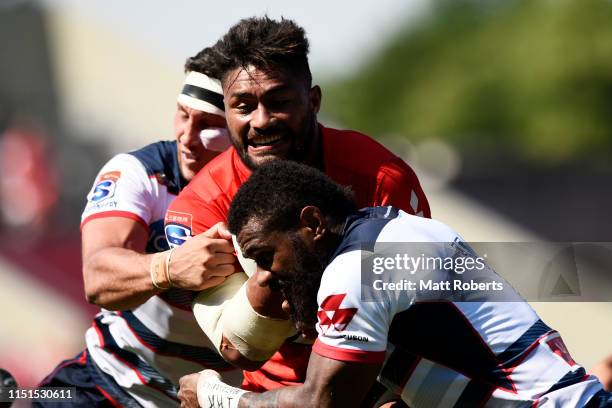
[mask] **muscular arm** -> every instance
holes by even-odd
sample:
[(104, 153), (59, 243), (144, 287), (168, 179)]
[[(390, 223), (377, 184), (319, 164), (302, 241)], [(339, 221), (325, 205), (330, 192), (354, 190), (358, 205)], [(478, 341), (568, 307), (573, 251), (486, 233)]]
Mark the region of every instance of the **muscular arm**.
[(111, 310), (130, 309), (143, 303), (150, 297), (161, 291), (153, 286), (149, 273), (149, 267), (152, 255), (144, 254), (148, 234), (143, 225), (131, 219), (115, 217), (92, 220), (83, 226), (82, 237), (83, 275), (87, 300), (100, 306)]
[[(119, 217), (105, 217), (91, 220), (83, 226), (82, 235), (83, 272), (86, 296), (89, 301), (110, 310), (123, 310), (133, 308), (143, 303), (161, 291), (153, 286), (149, 271), (152, 255), (144, 253), (148, 237), (148, 231), (139, 223), (131, 219)], [(230, 274), (234, 272), (232, 248), (225, 240), (213, 236), (220, 233), (215, 228), (207, 237), (205, 233), (200, 239), (188, 240), (193, 241), (174, 251), (171, 262), (171, 275), (174, 286), (194, 290), (199, 290), (219, 284)]]
[(381, 367), (381, 364), (369, 364), (345, 362), (334, 360), (312, 353), (310, 359), (305, 383), (299, 386), (285, 387), (263, 393), (247, 393), (242, 396), (238, 404), (238, 408), (247, 408), (280, 407), (284, 408), (297, 407), (318, 407), (359, 406), (372, 386)]

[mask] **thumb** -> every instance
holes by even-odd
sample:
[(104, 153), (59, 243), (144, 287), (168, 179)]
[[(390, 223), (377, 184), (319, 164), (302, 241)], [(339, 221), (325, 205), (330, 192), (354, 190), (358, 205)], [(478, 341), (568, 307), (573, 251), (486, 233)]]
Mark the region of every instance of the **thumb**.
[(230, 240), (232, 239), (232, 235), (228, 228), (227, 224), (225, 222), (221, 222), (216, 224), (217, 228), (217, 231), (219, 238)]
[(214, 225), (203, 234), (209, 238), (232, 240), (231, 239), (231, 234), (228, 229), (224, 222), (219, 222)]

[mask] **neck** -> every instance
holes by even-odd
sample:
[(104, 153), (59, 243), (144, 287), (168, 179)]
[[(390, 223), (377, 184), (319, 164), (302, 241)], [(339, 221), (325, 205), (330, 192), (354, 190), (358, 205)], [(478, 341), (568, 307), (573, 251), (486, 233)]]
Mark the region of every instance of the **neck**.
[(342, 241), (342, 234), (344, 227), (344, 223), (340, 222), (329, 226), (328, 231), (325, 238), (321, 244), (322, 248), (323, 259), (325, 260), (325, 264), (329, 263), (330, 259), (337, 249)]
[(323, 145), (321, 131), (317, 121), (315, 119), (313, 126), (312, 135), (313, 135), (311, 139), (312, 141), (304, 157), (304, 163), (323, 171), (324, 171), (323, 149)]

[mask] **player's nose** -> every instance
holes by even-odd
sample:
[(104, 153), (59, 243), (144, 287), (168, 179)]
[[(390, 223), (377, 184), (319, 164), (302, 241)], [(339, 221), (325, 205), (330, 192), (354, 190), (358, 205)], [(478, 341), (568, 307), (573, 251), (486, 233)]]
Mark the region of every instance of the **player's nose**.
[(252, 113), (250, 126), (253, 128), (256, 129), (263, 129), (267, 128), (270, 124), (271, 120), (271, 116), (268, 110), (263, 104), (259, 104), (256, 110)]
[(191, 117), (185, 124), (183, 128), (183, 132), (181, 138), (181, 143), (186, 146), (191, 146), (195, 145), (200, 142), (201, 127), (195, 124)]

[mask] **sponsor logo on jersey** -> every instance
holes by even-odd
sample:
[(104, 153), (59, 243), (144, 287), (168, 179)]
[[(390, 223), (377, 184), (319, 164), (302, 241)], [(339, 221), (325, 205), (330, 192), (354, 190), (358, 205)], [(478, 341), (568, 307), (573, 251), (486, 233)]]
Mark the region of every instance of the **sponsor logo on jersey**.
[(346, 296), (346, 294), (342, 294), (330, 295), (322, 302), (319, 308), (320, 309), (317, 314), (320, 327), (324, 333), (334, 330), (340, 332), (344, 330), (351, 321), (358, 310), (357, 308), (340, 308), (342, 302)]
[(182, 225), (188, 227), (191, 231), (192, 227), (192, 214), (169, 210), (166, 214), (164, 220), (166, 224), (177, 224)]
[(365, 336), (355, 335), (349, 334), (341, 335), (344, 339), (351, 341), (365, 342), (369, 342), (369, 338)]
[(191, 237), (191, 228), (180, 224), (167, 224), (165, 227), (165, 232), (166, 238), (170, 247), (173, 248), (177, 247), (181, 245), (188, 239)]
[(116, 186), (116, 181), (120, 178), (121, 172), (117, 171), (111, 171), (113, 172), (108, 172), (101, 175), (97, 183), (87, 197), (89, 201), (93, 203), (97, 203), (107, 199), (113, 197), (115, 192)]

